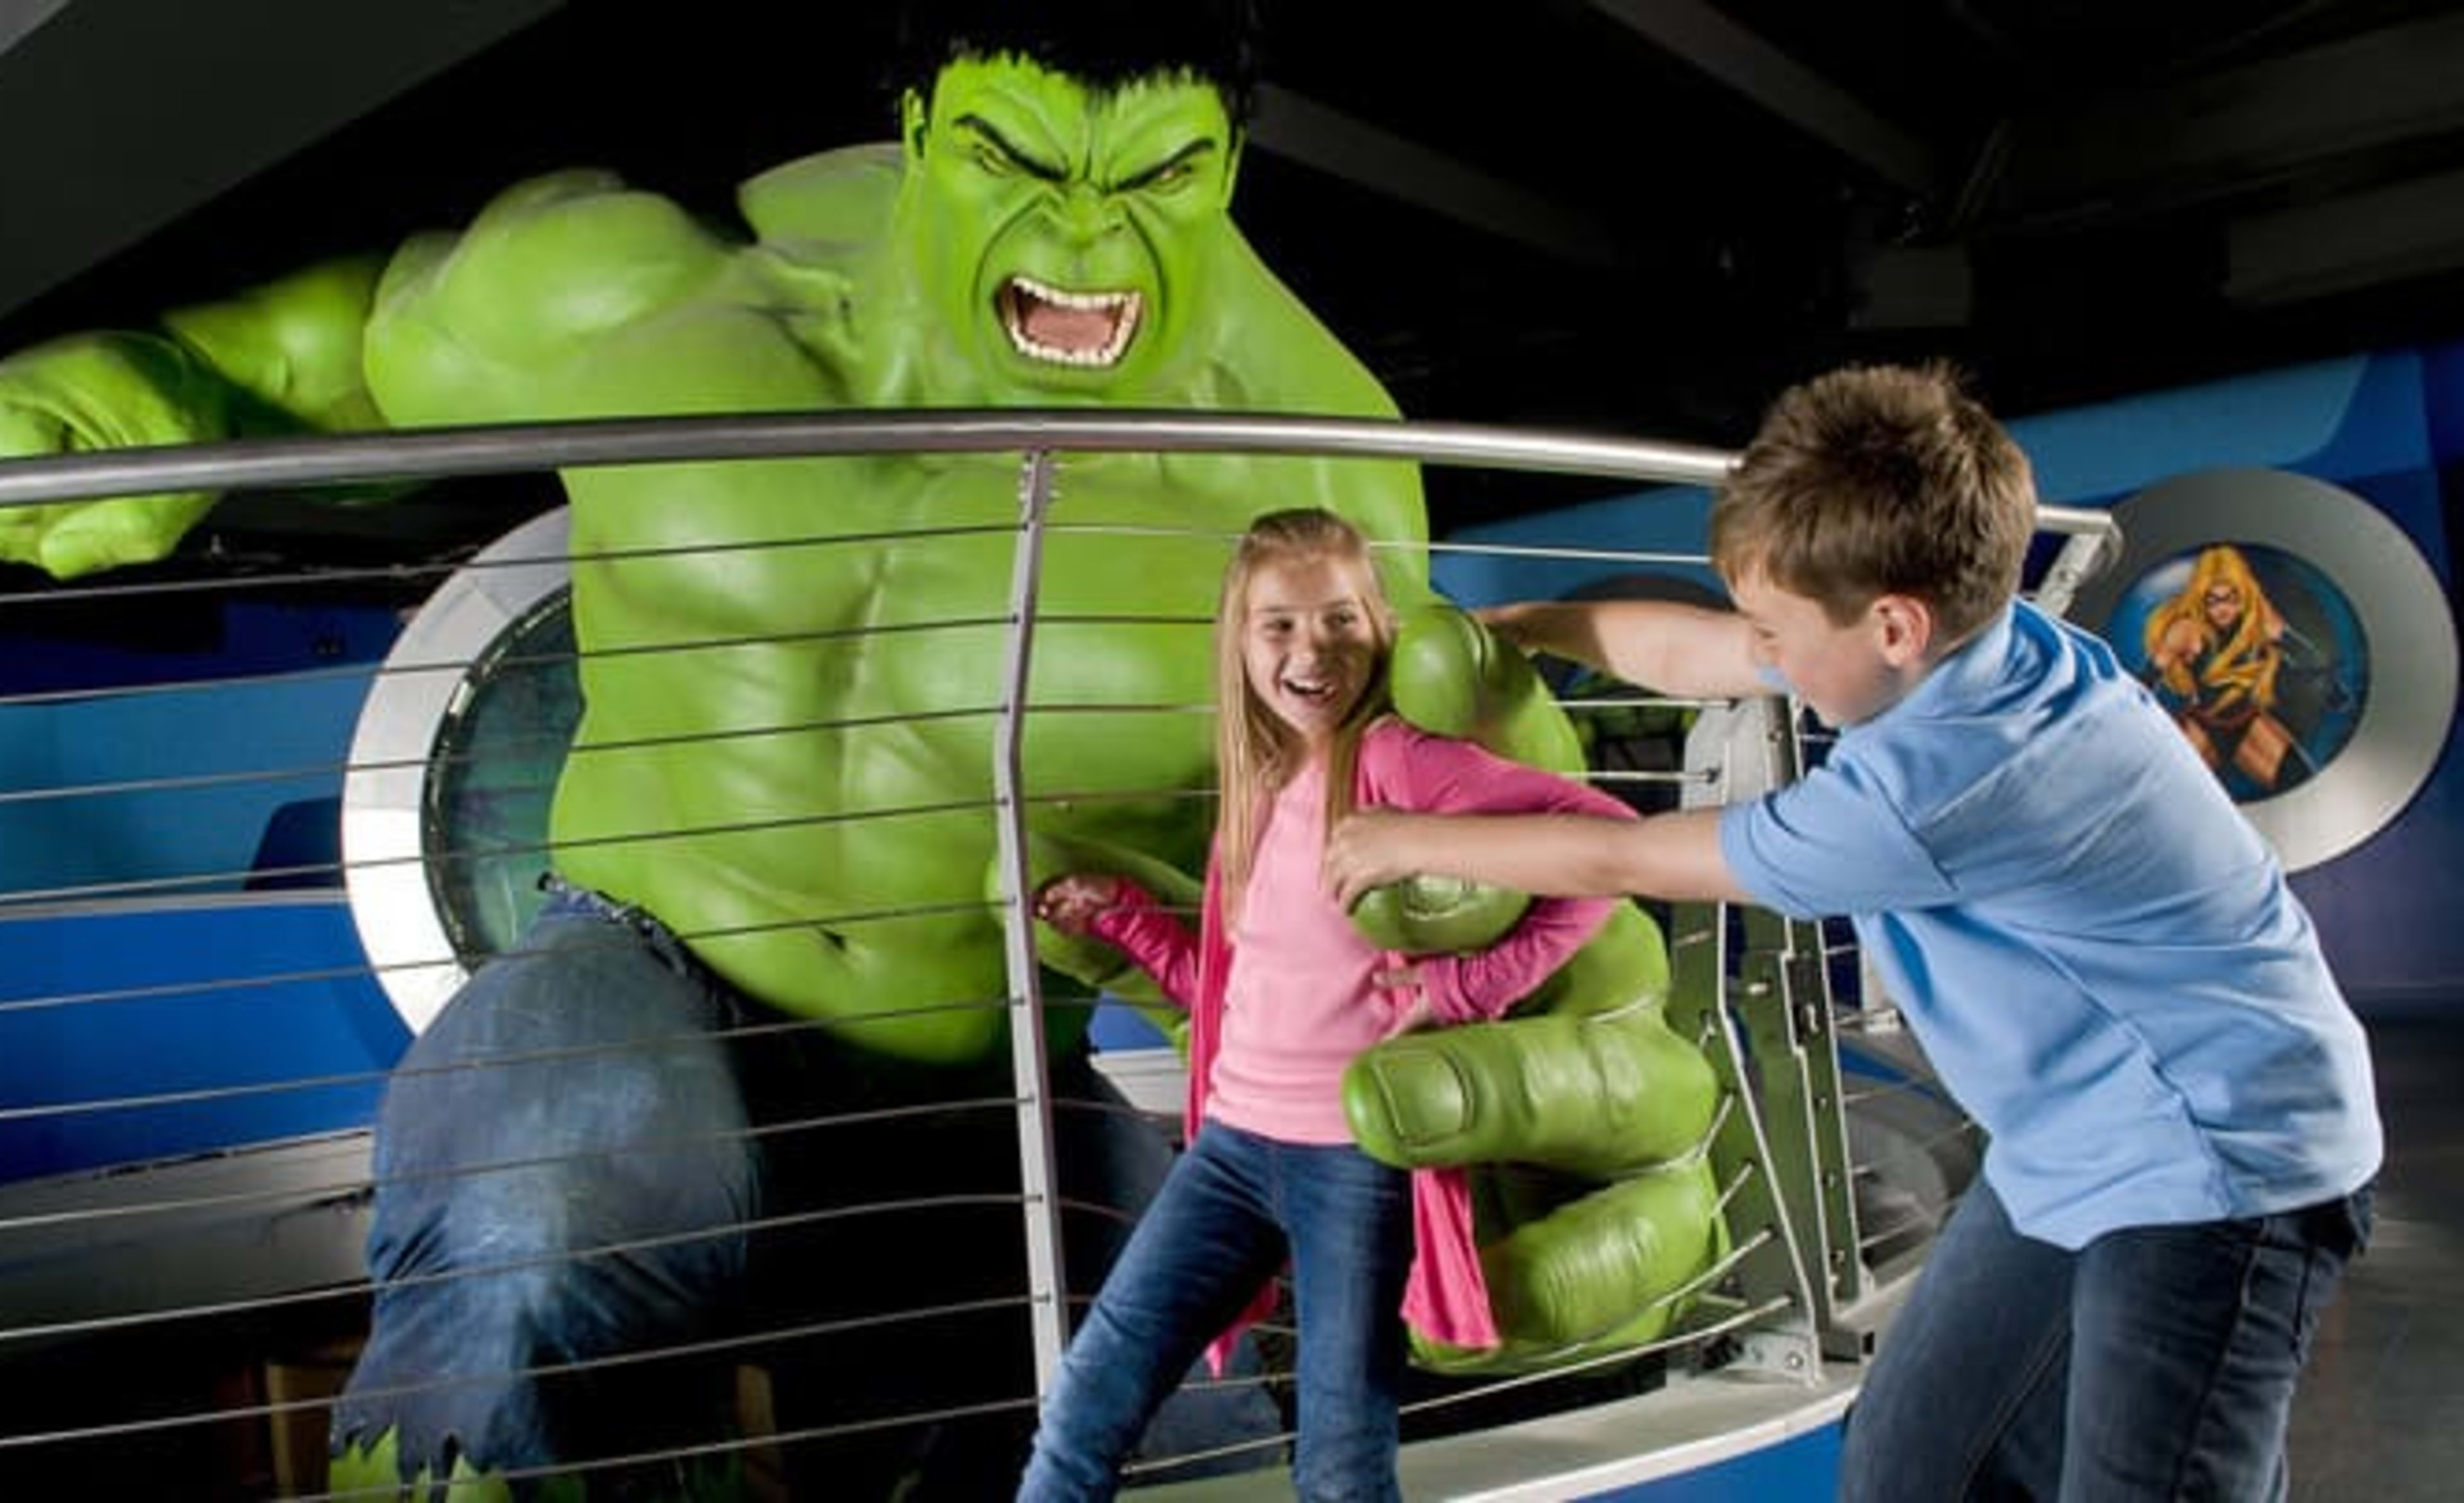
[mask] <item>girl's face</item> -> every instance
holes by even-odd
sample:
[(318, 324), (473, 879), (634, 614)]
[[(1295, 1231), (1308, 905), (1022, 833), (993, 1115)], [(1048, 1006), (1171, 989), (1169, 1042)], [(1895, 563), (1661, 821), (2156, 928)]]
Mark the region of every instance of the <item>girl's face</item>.
[(1242, 653), (1248, 685), (1254, 696), (1313, 749), (1327, 744), (1373, 681), (1378, 650), (1371, 610), (1350, 572), (1331, 557), (1266, 562), (1250, 576), (1241, 631)]

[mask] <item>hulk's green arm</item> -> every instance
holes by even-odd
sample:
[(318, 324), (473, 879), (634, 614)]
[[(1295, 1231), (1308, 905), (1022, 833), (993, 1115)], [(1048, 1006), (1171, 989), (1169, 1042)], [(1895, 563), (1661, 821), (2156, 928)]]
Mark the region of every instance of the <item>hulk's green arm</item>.
[[(367, 255), (322, 263), (225, 300), (167, 314), (159, 332), (99, 332), (63, 337), (0, 361), (0, 458), (382, 427), (362, 369), (362, 340), (384, 258)], [(215, 502), (216, 492), (182, 492), (12, 509), (0, 514), (0, 559), (32, 564), (61, 579), (165, 557)]]

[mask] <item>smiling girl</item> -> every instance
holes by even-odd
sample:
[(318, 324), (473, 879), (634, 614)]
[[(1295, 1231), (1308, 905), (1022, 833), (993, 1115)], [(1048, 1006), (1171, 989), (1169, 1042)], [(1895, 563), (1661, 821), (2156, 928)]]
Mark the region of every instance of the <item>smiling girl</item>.
[(1291, 510), (1258, 517), (1241, 542), (1225, 579), (1217, 627), (1221, 810), (1198, 933), (1120, 876), (1071, 873), (1039, 891), (1038, 916), (1067, 935), (1094, 935), (1122, 948), (1191, 1014), (1188, 1144), (1076, 1334), (1043, 1415), (1021, 1499), (1107, 1498), (1149, 1418), (1200, 1352), (1270, 1304), (1274, 1273), (1288, 1261), (1298, 1334), (1295, 1491), (1300, 1498), (1397, 1498), (1397, 1388), (1405, 1358), (1404, 1320), (1464, 1347), (1497, 1343), (1460, 1171), (1400, 1171), (1357, 1148), (1343, 1108), (1343, 1071), (1359, 1051), (1410, 1028), (1497, 1017), (1575, 952), (1608, 917), (1610, 900), (1537, 901), (1501, 940), (1478, 954), (1409, 958), (1378, 948), (1323, 891), (1318, 874), (1328, 826), (1354, 807), (1381, 805), (1429, 811), (1557, 811), (1631, 817), (1623, 805), (1588, 787), (1415, 729), (1392, 715), (1386, 687), (1396, 628), (1363, 538), (1324, 510)]

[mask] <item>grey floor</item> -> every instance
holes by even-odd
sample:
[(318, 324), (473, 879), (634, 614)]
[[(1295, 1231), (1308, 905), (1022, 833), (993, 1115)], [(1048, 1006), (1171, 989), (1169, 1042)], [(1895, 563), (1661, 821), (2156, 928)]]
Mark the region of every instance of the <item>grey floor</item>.
[(2289, 1446), (2294, 1503), (2384, 1503), (2464, 1499), (2464, 997), (2450, 1006), (2369, 1021), (2389, 1148), (2376, 1194), (2377, 1226), (2372, 1247), (2351, 1271), (2341, 1298), (2324, 1318), (2294, 1412)]

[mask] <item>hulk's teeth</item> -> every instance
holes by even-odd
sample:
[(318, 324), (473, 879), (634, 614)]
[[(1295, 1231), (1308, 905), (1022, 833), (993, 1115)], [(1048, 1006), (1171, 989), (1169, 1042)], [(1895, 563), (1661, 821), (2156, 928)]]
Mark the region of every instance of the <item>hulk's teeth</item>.
[[(1011, 277), (999, 300), (1004, 330), (1016, 350), (1028, 359), (1087, 368), (1106, 368), (1117, 363), (1133, 336), (1142, 311), (1142, 298), (1137, 292), (1070, 292), (1023, 276)], [(1100, 320), (1104, 333), (1099, 342), (1058, 343), (1029, 332), (1035, 323), (1055, 321), (1042, 316), (1047, 311), (1077, 326)]]

